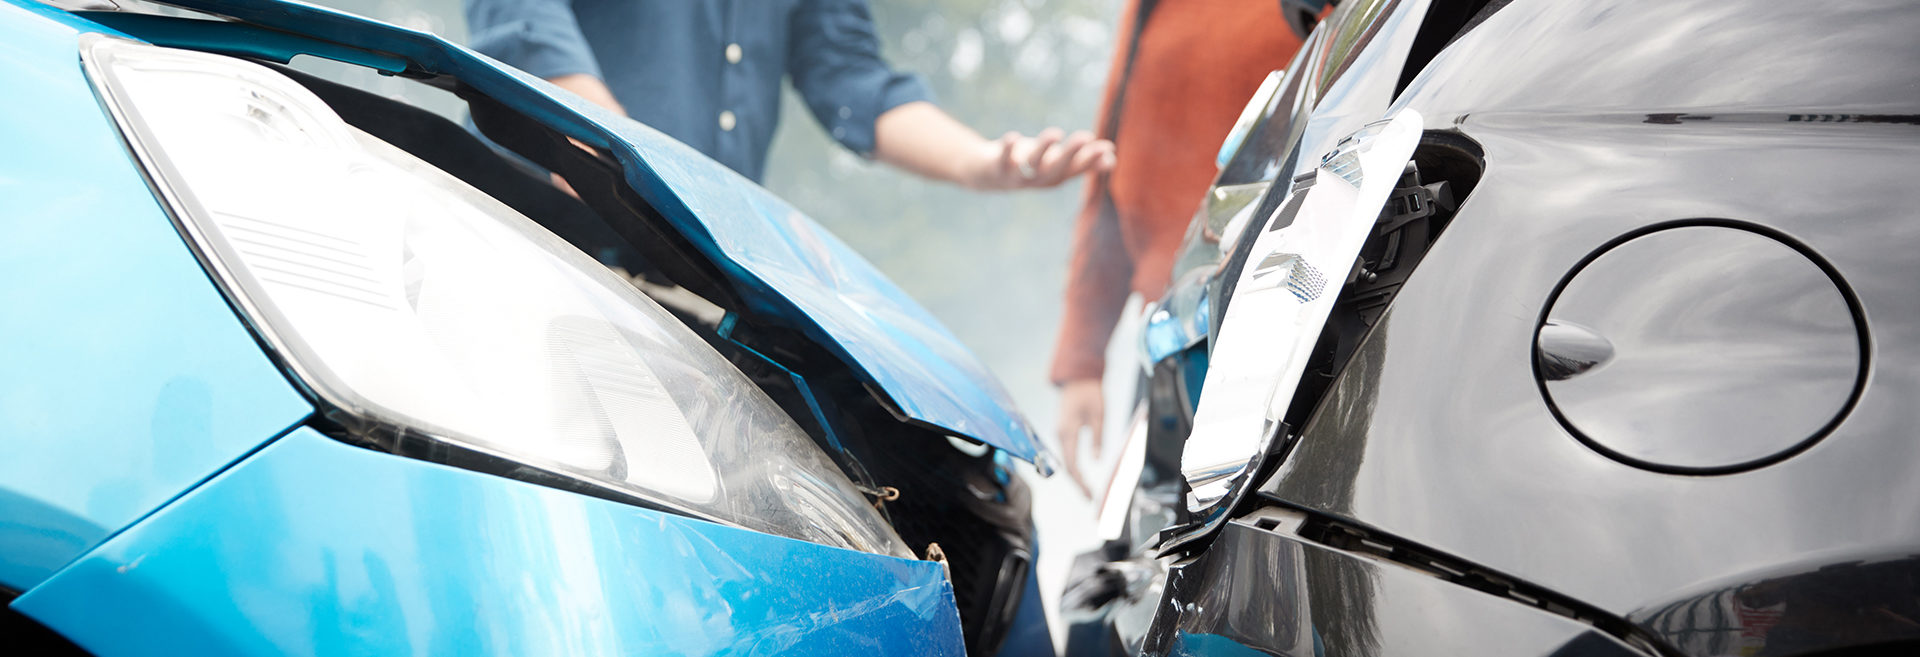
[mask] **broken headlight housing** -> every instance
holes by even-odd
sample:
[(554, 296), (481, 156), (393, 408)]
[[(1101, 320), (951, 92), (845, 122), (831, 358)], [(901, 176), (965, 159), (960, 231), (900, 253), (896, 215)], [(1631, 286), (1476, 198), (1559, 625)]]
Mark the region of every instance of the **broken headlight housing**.
[(268, 68), (233, 58), (91, 35), (82, 47), (86, 70), (187, 240), (262, 339), (349, 440), (452, 462), (497, 464), (487, 469), (764, 532), (841, 547), (911, 558), (911, 552), (831, 461), (773, 402), (700, 338), (613, 273), (509, 207), (411, 155), (351, 127), (307, 89)]

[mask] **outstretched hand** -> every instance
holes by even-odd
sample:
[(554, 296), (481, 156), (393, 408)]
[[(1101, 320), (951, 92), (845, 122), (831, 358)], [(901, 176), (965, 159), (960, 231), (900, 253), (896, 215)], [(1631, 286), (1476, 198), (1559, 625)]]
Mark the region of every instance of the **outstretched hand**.
[(1057, 128), (1048, 128), (1032, 138), (1013, 131), (995, 140), (988, 140), (927, 101), (917, 101), (900, 105), (881, 114), (875, 122), (875, 147), (872, 155), (880, 161), (930, 179), (944, 181), (983, 191), (1054, 187), (1082, 174), (1108, 172), (1115, 165), (1115, 145), (1083, 130), (1069, 135)]
[(1048, 128), (1030, 138), (1017, 132), (1010, 132), (988, 143), (988, 154), (971, 180), (967, 181), (968, 186), (983, 190), (1000, 190), (1054, 187), (1082, 174), (1107, 172), (1113, 167), (1115, 160), (1114, 145), (1109, 141), (1095, 138), (1091, 132), (1077, 131), (1068, 136), (1060, 128)]

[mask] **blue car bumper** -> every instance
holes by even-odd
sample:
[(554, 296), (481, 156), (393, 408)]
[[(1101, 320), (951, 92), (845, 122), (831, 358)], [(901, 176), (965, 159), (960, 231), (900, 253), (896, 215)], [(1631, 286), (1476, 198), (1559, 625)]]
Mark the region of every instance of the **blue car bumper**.
[(939, 564), (849, 551), (718, 525), (345, 445), (305, 428), (289, 434), (103, 545), (16, 601), (13, 607), (97, 654), (306, 655), (431, 654), (489, 655), (604, 654), (770, 655), (781, 654), (961, 654), (962, 648), (952, 591)]

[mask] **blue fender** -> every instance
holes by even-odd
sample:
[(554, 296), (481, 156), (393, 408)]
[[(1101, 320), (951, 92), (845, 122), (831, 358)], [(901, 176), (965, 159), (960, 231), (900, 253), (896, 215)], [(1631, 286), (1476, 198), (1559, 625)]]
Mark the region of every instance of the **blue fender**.
[(98, 543), (309, 416), (314, 409), (271, 362), (202, 267), (150, 190), (79, 66), (77, 35), (100, 29), (44, 5), (0, 2), (0, 86), (13, 101), (0, 103), (0, 145), (0, 294), (0, 589), (27, 590)]

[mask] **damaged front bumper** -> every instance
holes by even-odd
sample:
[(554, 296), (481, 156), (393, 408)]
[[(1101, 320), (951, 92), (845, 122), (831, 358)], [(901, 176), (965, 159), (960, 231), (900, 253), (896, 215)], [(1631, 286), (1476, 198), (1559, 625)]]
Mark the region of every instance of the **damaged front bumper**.
[(294, 431), (104, 543), (10, 605), (94, 654), (307, 655), (426, 654), (501, 655), (572, 654), (962, 654), (963, 648), (950, 585), (940, 564), (840, 549), (695, 520), (530, 484), (357, 448), (304, 428)]

